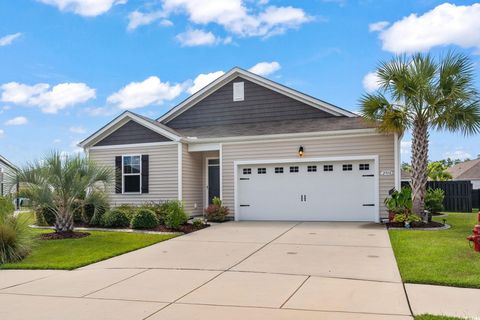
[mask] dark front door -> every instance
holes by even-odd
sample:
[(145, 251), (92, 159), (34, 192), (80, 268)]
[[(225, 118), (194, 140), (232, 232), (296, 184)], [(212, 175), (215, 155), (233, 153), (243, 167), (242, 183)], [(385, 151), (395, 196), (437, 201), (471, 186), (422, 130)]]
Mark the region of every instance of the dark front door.
[(214, 197), (219, 197), (220, 195), (220, 170), (219, 159), (208, 159), (208, 198), (209, 204), (211, 204)]

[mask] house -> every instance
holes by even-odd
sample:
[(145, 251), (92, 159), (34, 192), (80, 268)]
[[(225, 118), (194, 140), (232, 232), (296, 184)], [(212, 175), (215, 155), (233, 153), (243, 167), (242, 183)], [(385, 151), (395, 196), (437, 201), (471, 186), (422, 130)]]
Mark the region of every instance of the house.
[(17, 170), (17, 168), (14, 164), (9, 161), (4, 157), (0, 155), (0, 196), (5, 196), (10, 195), (16, 192), (14, 180), (14, 174)]
[(470, 180), (473, 186), (473, 189), (480, 189), (480, 158), (475, 160), (471, 160), (459, 163), (447, 169), (447, 170), (452, 176), (454, 180)]
[(176, 106), (159, 118), (155, 120), (127, 111), (122, 114), (80, 143), (91, 159), (117, 169), (115, 188), (110, 191), (113, 205), (134, 204), (171, 199), (181, 199), (190, 215), (200, 215), (215, 196), (221, 198), (236, 220), (276, 220), (377, 221), (388, 215), (382, 201), (391, 189), (400, 186), (399, 136), (381, 134), (355, 114), (242, 69), (234, 68)]

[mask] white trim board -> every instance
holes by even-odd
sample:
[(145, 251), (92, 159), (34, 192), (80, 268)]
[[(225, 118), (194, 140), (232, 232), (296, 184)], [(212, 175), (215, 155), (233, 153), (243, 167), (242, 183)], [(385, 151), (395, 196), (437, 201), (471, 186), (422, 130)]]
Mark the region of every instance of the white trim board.
[(183, 200), (183, 145), (182, 143), (178, 143), (178, 160), (177, 158), (178, 164), (178, 171), (177, 169), (178, 181), (177, 185), (178, 191), (178, 200), (181, 201)]
[(373, 160), (374, 164), (375, 180), (374, 179), (375, 207), (376, 214), (375, 218), (376, 222), (380, 222), (380, 205), (379, 198), (380, 186), (379, 155), (361, 155), (357, 156), (327, 157), (301, 158), (286, 159), (250, 160), (233, 161), (234, 171), (234, 209), (235, 207), (234, 218), (236, 222), (240, 220), (239, 214), (238, 193), (238, 167), (242, 165), (274, 164), (293, 163), (325, 162), (349, 161), (368, 160)]
[(202, 89), (195, 93), (156, 120), (160, 122), (169, 121), (173, 119), (207, 97), (213, 93), (219, 88), (235, 78), (239, 76), (252, 82), (304, 103), (321, 110), (337, 116), (344, 116), (351, 117), (358, 116), (351, 112), (315, 98), (265, 78), (243, 69), (237, 67), (232, 69)]
[(173, 145), (178, 144), (178, 142), (172, 141), (169, 141), (165, 142), (158, 142), (146, 143), (128, 144), (116, 145), (100, 146), (96, 146), (85, 148), (85, 150), (93, 150), (112, 149), (117, 149), (132, 148), (136, 148), (149, 147), (156, 146)]

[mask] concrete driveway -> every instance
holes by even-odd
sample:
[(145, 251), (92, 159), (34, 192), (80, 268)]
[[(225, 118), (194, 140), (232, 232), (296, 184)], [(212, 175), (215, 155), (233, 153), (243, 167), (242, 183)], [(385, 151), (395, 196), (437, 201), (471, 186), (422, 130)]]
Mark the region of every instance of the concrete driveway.
[(381, 226), (371, 224), (349, 223), (230, 222), (218, 225), (73, 271), (0, 271), (0, 319), (147, 319), (152, 320), (195, 319), (199, 320), (224, 319), (242, 320), (279, 319), (412, 319), (407, 300), (386, 230)]

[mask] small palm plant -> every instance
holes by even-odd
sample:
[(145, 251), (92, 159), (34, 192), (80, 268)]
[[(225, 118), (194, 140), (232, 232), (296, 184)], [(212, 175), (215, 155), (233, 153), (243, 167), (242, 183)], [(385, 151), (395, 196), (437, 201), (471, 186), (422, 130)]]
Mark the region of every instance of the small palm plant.
[(462, 54), (451, 52), (437, 60), (428, 54), (415, 54), (410, 57), (404, 56), (396, 57), (390, 61), (381, 63), (376, 71), (379, 88), (377, 92), (364, 94), (360, 101), (362, 114), (364, 118), (376, 124), (379, 132), (403, 134), (407, 130), (412, 130), (412, 174), (413, 212), (424, 217), (424, 200), (426, 191), (429, 139), (429, 129), (446, 130), (454, 132), (461, 132), (466, 135), (478, 133), (480, 129), (480, 110), (479, 95), (475, 87), (474, 76), (474, 65), (468, 57)]
[(88, 159), (80, 155), (69, 156), (65, 156), (58, 152), (54, 151), (43, 160), (32, 163), (19, 170), (17, 180), (24, 188), (24, 193), (33, 203), (37, 207), (46, 208), (52, 211), (55, 215), (55, 221), (54, 225), (56, 232), (64, 232), (73, 231), (74, 224), (73, 217), (74, 211), (86, 204), (90, 204), (98, 199), (102, 199), (108, 185), (112, 182), (114, 174), (110, 168), (100, 166)]

